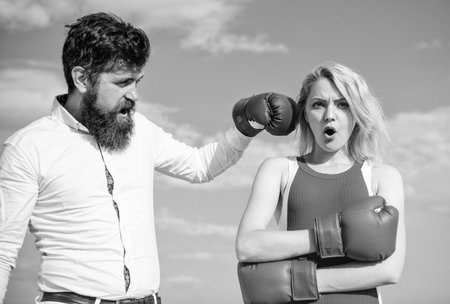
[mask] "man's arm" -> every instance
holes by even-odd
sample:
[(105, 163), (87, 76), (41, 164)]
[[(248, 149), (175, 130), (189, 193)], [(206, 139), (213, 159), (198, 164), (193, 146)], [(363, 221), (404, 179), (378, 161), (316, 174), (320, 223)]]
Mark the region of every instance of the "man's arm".
[(35, 170), (30, 164), (30, 162), (21, 151), (11, 144), (5, 144), (2, 152), (0, 156), (0, 303), (3, 303), (11, 270), (15, 267), (15, 263), (19, 249), (21, 248), (32, 211), (36, 201), (38, 190), (37, 182), (34, 174)]
[(234, 126), (224, 133), (220, 134), (217, 139), (199, 148), (190, 146), (173, 138), (171, 134), (167, 133), (152, 123), (151, 127), (154, 139), (155, 169), (162, 173), (194, 183), (201, 183), (208, 182), (236, 163), (240, 158), (252, 139), (240, 133)]
[(154, 136), (154, 150), (156, 158), (155, 168), (159, 171), (195, 183), (208, 182), (236, 163), (240, 158), (250, 142), (252, 137), (256, 135), (264, 129), (274, 135), (288, 135), (295, 127), (295, 104), (293, 100), (285, 95), (273, 93), (265, 93), (239, 100), (233, 108), (232, 114), (235, 125), (223, 134), (216, 140), (199, 148), (190, 147), (176, 140), (169, 134), (152, 124), (152, 132)]

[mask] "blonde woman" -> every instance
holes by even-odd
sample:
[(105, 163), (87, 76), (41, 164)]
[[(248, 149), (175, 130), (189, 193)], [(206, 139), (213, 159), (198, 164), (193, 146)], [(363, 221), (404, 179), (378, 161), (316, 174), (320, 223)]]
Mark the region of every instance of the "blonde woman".
[[(382, 303), (377, 287), (398, 282), (404, 265), (405, 249), (404, 199), (402, 177), (396, 169), (381, 162), (384, 145), (388, 140), (382, 109), (362, 77), (347, 67), (331, 62), (319, 66), (305, 77), (297, 103), (297, 135), (299, 139), (299, 157), (278, 157), (267, 159), (262, 163), (255, 178), (248, 204), (241, 221), (236, 242), (236, 251), (239, 262), (239, 277), (244, 303), (287, 303), (301, 300), (318, 303)], [(274, 215), (280, 230), (269, 229), (268, 225)]]

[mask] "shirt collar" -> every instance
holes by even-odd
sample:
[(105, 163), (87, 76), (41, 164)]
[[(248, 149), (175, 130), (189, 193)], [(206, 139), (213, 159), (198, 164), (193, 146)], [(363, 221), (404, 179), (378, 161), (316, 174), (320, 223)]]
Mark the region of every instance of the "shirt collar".
[(55, 118), (69, 127), (78, 131), (89, 133), (89, 130), (82, 124), (71, 115), (64, 107), (64, 105), (67, 99), (67, 94), (62, 94), (64, 95), (59, 95), (55, 97), (52, 107), (51, 112), (51, 116)]

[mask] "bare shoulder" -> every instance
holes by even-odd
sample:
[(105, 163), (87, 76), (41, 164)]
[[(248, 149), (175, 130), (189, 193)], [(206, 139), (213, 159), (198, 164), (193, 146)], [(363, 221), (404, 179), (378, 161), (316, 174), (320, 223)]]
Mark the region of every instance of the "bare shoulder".
[(278, 173), (280, 174), (288, 169), (288, 161), (289, 161), (287, 157), (272, 157), (265, 159), (262, 163), (259, 170), (269, 171), (273, 173)]
[(394, 180), (401, 181), (402, 177), (399, 171), (394, 167), (390, 165), (383, 163), (373, 163), (373, 167), (372, 165), (373, 171), (373, 176), (376, 180), (381, 181), (379, 180), (396, 181)]
[(288, 158), (286, 157), (271, 157), (267, 158), (263, 161), (261, 166), (278, 167), (280, 167), (287, 166), (288, 162)]
[(390, 165), (378, 163), (373, 165), (372, 176), (373, 180), (374, 192), (379, 195), (383, 196), (389, 201), (393, 202), (397, 202), (397, 204), (401, 204), (403, 201), (403, 180), (399, 170), (394, 167)]
[(260, 173), (269, 174), (274, 177), (280, 177), (282, 184), (285, 179), (287, 179), (288, 173), (289, 160), (288, 157), (271, 157), (266, 159), (262, 162), (262, 163), (259, 170)]

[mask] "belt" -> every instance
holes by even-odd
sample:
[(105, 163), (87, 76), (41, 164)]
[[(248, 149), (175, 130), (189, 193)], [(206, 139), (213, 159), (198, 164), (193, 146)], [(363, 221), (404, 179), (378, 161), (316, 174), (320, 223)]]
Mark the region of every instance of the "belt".
[(50, 301), (54, 301), (69, 304), (161, 304), (161, 298), (155, 294), (142, 298), (134, 298), (118, 300), (108, 300), (98, 299), (94, 297), (85, 296), (70, 292), (58, 292), (54, 293), (44, 292), (40, 302)]

